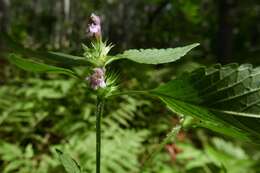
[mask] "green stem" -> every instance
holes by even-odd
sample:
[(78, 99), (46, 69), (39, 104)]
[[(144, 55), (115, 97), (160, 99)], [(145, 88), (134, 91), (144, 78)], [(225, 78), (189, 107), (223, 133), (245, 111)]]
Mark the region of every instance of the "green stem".
[(100, 173), (101, 161), (101, 119), (103, 114), (104, 104), (104, 100), (103, 98), (99, 98), (97, 99), (96, 114), (96, 173)]

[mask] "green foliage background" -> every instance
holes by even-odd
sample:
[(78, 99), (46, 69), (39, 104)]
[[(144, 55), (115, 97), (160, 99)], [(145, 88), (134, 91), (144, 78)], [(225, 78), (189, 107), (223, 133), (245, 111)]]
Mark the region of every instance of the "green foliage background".
[[(200, 49), (195, 50), (180, 62), (176, 64), (161, 65), (154, 67), (123, 61), (113, 65), (120, 73), (120, 81), (121, 87), (130, 89), (153, 88), (183, 72), (193, 70), (204, 64), (210, 64), (223, 61), (219, 56), (219, 43), (218, 39), (219, 25), (219, 1), (205, 0), (201, 1), (195, 0), (123, 0), (88, 1), (60, 0), (56, 1), (48, 0), (31, 1), (9, 0), (4, 15), (5, 20), (0, 25), (9, 31), (14, 39), (32, 49), (51, 50), (57, 50), (78, 55), (82, 52), (80, 42), (87, 43), (85, 31), (89, 14), (94, 11), (102, 15), (104, 38), (117, 45), (111, 52), (118, 53), (127, 48), (147, 48), (154, 47), (158, 48), (173, 47), (195, 42), (201, 42)], [(95, 168), (95, 118), (94, 114), (95, 104), (94, 96), (90, 93), (86, 93), (86, 88), (76, 80), (62, 76), (29, 74), (16, 69), (1, 60), (0, 83), (0, 172), (7, 173), (17, 172), (22, 173), (60, 173), (64, 172), (55, 153), (56, 148), (69, 154), (82, 165), (85, 172), (93, 172)], [(103, 130), (102, 167), (103, 173), (138, 173), (144, 161), (177, 122), (178, 117), (166, 109), (164, 104), (150, 98), (142, 97), (128, 97), (124, 96), (110, 101), (106, 107), (102, 126)], [(146, 173), (190, 173), (217, 173), (258, 173), (260, 167), (259, 163), (260, 156), (259, 147), (200, 129), (193, 129), (180, 134), (177, 143), (169, 143), (153, 160)], [(258, 57), (260, 48), (259, 32), (260, 4), (255, 0), (236, 2), (232, 10), (232, 57), (228, 57), (228, 61), (247, 62), (258, 65), (260, 61)], [(5, 43), (0, 40), (0, 48), (5, 47)], [(85, 69), (77, 69), (82, 74)]]

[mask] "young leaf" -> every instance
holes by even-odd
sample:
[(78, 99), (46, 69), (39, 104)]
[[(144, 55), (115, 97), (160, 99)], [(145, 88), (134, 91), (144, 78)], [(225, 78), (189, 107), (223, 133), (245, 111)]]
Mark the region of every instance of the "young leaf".
[(113, 60), (124, 59), (128, 59), (139, 63), (152, 64), (159, 64), (173, 62), (179, 59), (185, 55), (192, 49), (198, 46), (199, 44), (197, 43), (196, 43), (182, 47), (173, 48), (163, 49), (139, 49), (141, 50), (131, 49), (126, 51), (121, 54), (117, 55)]
[(67, 173), (81, 173), (81, 171), (80, 167), (74, 159), (73, 159), (68, 155), (57, 149), (56, 150), (56, 151), (59, 157), (61, 163), (65, 169)]
[(14, 64), (20, 68), (27, 71), (36, 72), (49, 72), (65, 74), (67, 75), (74, 76), (74, 77), (77, 76), (72, 70), (64, 68), (53, 66), (36, 62), (34, 61), (22, 58), (15, 54), (11, 54), (8, 57), (8, 61), (9, 59), (10, 63)]
[(255, 142), (260, 142), (260, 67), (254, 68), (249, 64), (244, 64), (240, 66), (236, 64), (231, 64), (224, 66), (216, 65), (208, 69), (202, 68), (197, 70), (192, 73), (183, 75), (151, 91), (152, 94), (158, 96), (161, 100), (165, 102), (170, 109), (178, 114), (181, 114), (195, 117), (201, 121), (201, 126), (205, 127), (224, 134), (247, 140), (250, 139)]
[(47, 52), (33, 51), (33, 50), (26, 48), (25, 48), (21, 45), (13, 40), (9, 35), (3, 32), (0, 32), (0, 39), (2, 39), (4, 40), (6, 44), (5, 45), (7, 46), (5, 52), (7, 53), (14, 52), (22, 55), (28, 57), (30, 57), (43, 60), (54, 61), (64, 64), (72, 66), (75, 65), (89, 65), (92, 64), (83, 57), (76, 56), (62, 53), (58, 52), (51, 52), (53, 51)]

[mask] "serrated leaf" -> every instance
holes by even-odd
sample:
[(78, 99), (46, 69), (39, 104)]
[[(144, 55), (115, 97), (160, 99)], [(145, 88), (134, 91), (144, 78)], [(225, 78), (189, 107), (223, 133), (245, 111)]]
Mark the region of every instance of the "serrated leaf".
[(138, 50), (136, 49), (132, 49), (125, 51), (121, 54), (116, 56), (114, 59), (114, 60), (123, 59), (128, 59), (139, 63), (150, 64), (161, 64), (166, 63), (173, 62), (179, 59), (185, 55), (192, 49), (198, 46), (199, 44), (197, 43), (196, 43), (182, 47), (173, 48), (161, 49), (142, 49)]
[(9, 53), (14, 52), (20, 54), (24, 56), (30, 57), (38, 59), (51, 61), (55, 61), (59, 63), (72, 66), (75, 65), (90, 65), (90, 62), (85, 59), (84, 57), (76, 56), (58, 52), (51, 52), (53, 51), (46, 52), (36, 51), (26, 48), (25, 48), (20, 44), (16, 42), (7, 34), (3, 32), (1, 32), (0, 35), (0, 39), (3, 39), (5, 42), (6, 50), (3, 52)]
[(73, 159), (68, 155), (57, 149), (56, 150), (56, 151), (59, 157), (60, 161), (67, 173), (81, 173), (81, 171), (80, 167), (74, 159)]
[(22, 58), (15, 54), (10, 54), (8, 57), (9, 62), (16, 65), (17, 66), (22, 69), (27, 71), (34, 72), (49, 72), (65, 74), (67, 75), (74, 76), (74, 77), (77, 76), (72, 70), (64, 68), (53, 66), (36, 62), (34, 61)]
[(246, 140), (250, 139), (254, 142), (260, 142), (260, 81), (260, 68), (254, 68), (249, 64), (244, 64), (239, 66), (236, 64), (230, 64), (225, 66), (216, 65), (207, 69), (201, 68), (189, 74), (185, 74), (151, 91), (151, 93), (159, 97), (167, 104), (170, 109), (178, 114), (182, 114), (188, 116), (193, 116), (201, 121), (200, 125), (218, 132)]

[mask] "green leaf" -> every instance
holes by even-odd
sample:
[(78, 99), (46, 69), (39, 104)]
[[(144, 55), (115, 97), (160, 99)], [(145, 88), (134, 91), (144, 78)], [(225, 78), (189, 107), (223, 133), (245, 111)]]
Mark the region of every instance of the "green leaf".
[(20, 54), (27, 57), (30, 57), (43, 60), (54, 61), (58, 62), (62, 64), (73, 66), (74, 65), (90, 65), (90, 62), (88, 61), (83, 57), (76, 56), (62, 53), (58, 52), (51, 52), (53, 51), (48, 52), (34, 51), (30, 49), (26, 48), (25, 48), (20, 44), (16, 42), (7, 34), (3, 32), (0, 32), (0, 39), (4, 39), (6, 48), (5, 48), (4, 52), (8, 53), (12, 53), (12, 52)]
[(260, 67), (254, 68), (249, 64), (244, 64), (239, 66), (236, 64), (231, 64), (224, 66), (216, 65), (207, 69), (201, 68), (191, 73), (183, 75), (149, 92), (159, 97), (162, 101), (166, 103), (169, 108), (176, 113), (196, 118), (200, 121), (199, 125), (227, 135), (237, 137), (246, 140), (252, 139), (251, 141), (259, 143), (260, 141), (260, 84)]
[(68, 155), (57, 149), (56, 148), (56, 152), (57, 152), (61, 163), (65, 169), (67, 173), (81, 173), (81, 171), (80, 167), (74, 159), (73, 159)]
[(173, 48), (161, 49), (139, 49), (141, 50), (131, 49), (126, 51), (121, 54), (118, 55), (112, 60), (125, 59), (123, 58), (128, 59), (139, 63), (152, 64), (159, 64), (173, 62), (179, 59), (185, 55), (192, 49), (198, 46), (199, 44), (197, 43), (196, 43), (182, 47)]
[(22, 58), (15, 54), (10, 54), (8, 57), (8, 61), (9, 59), (10, 63), (14, 64), (20, 68), (27, 71), (34, 72), (48, 72), (59, 73), (68, 75), (76, 77), (77, 76), (72, 70), (64, 68), (53, 66), (36, 62), (34, 61)]
[(257, 162), (253, 159), (248, 157), (243, 149), (237, 145), (235, 145), (231, 142), (227, 142), (220, 138), (214, 138), (210, 141), (212, 141), (213, 145), (209, 145), (209, 144), (204, 145), (204, 150), (207, 155), (208, 155), (208, 159), (213, 161), (216, 165), (225, 170), (229, 173), (238, 173), (251, 172), (254, 164)]

